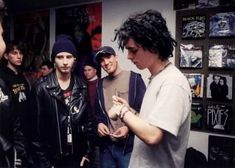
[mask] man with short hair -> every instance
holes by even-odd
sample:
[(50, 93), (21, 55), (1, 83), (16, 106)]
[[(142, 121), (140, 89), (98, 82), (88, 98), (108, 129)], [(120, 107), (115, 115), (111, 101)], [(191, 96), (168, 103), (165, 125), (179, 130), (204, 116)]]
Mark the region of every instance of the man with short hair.
[[(88, 93), (89, 97), (90, 109), (90, 118), (94, 121), (96, 110), (95, 104), (96, 92), (96, 87), (99, 80), (98, 76), (97, 75), (97, 65), (92, 61), (88, 61), (90, 62), (85, 62), (84, 65), (83, 69), (84, 71), (84, 77), (87, 83)], [(91, 167), (94, 168), (98, 168), (100, 167), (99, 154), (99, 146), (98, 136), (97, 136), (95, 137), (94, 138), (94, 143), (93, 141), (94, 147), (91, 159)]]
[[(16, 163), (16, 157), (21, 159), (21, 166), (27, 166), (23, 163), (26, 163), (26, 153), (24, 140), (24, 136), (23, 132), (21, 128), (21, 123), (19, 119), (19, 115), (18, 115), (13, 103), (13, 100), (12, 93), (9, 88), (5, 81), (5, 79), (3, 76), (3, 68), (1, 63), (0, 65), (0, 167), (9, 168), (19, 166), (20, 168), (19, 163), (17, 166)], [(3, 18), (6, 13), (6, 9), (3, 0), (0, 0), (0, 58), (1, 60), (6, 47), (2, 34), (3, 36), (3, 31), (2, 24)]]
[(127, 168), (129, 163), (129, 161), (133, 146), (133, 140), (134, 136), (132, 132), (128, 128), (120, 119), (116, 120), (111, 120), (109, 117), (110, 109), (112, 106), (112, 95), (118, 95), (125, 99), (135, 111), (139, 111), (146, 88), (144, 82), (139, 74), (131, 71), (125, 71), (121, 69), (119, 65), (118, 58), (113, 48), (109, 46), (104, 46), (99, 49), (96, 55), (96, 61), (100, 64), (104, 71), (108, 72), (108, 75), (99, 80), (97, 87), (96, 114), (97, 128), (98, 133), (101, 138), (100, 143), (100, 163), (102, 168), (108, 168), (112, 167)]
[(77, 51), (70, 37), (66, 35), (58, 35), (53, 47), (51, 57), (52, 60), (55, 64), (55, 71), (44, 78), (40, 78), (36, 83), (32, 90), (32, 103), (31, 107), (32, 119), (32, 147), (34, 159), (37, 167), (47, 168), (48, 167), (62, 167), (60, 168), (68, 167), (72, 168), (85, 166), (89, 161), (88, 157), (90, 153), (90, 141), (92, 138), (92, 130), (91, 125), (88, 119), (88, 100), (87, 87), (83, 81), (71, 72), (75, 61), (78, 55)]

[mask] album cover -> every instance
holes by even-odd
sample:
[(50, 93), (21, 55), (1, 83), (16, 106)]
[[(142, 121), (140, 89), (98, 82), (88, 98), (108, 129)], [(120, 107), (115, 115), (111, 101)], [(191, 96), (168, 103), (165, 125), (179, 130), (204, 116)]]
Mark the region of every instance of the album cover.
[(220, 0), (198, 0), (198, 5), (197, 3), (196, 8), (207, 8), (216, 7), (220, 5)]
[(209, 47), (209, 56), (208, 67), (213, 68), (235, 68), (235, 45), (213, 45)]
[(197, 46), (193, 44), (180, 44), (180, 67), (183, 68), (202, 68), (202, 55), (203, 51), (202, 50), (202, 46)]
[(205, 38), (205, 28), (206, 30), (205, 23), (206, 17), (202, 15), (197, 15), (199, 16), (183, 16), (182, 19), (182, 39), (190, 39)]
[(202, 98), (203, 96), (203, 83), (204, 75), (202, 74), (190, 73), (192, 74), (184, 74), (188, 80), (191, 88), (192, 98)]
[(209, 74), (207, 78), (207, 98), (218, 101), (223, 101), (232, 100), (233, 90), (233, 80), (232, 76), (228, 75), (220, 74)]
[(231, 126), (232, 122), (232, 110), (231, 106), (226, 105), (222, 104), (210, 104), (212, 105), (208, 105), (206, 109), (207, 116), (207, 120), (206, 125), (208, 129), (212, 131), (216, 131), (220, 132), (229, 133), (230, 131)]
[(204, 109), (202, 103), (192, 103), (191, 112), (191, 129), (195, 129), (196, 128), (201, 129), (203, 126), (203, 119)]
[(209, 37), (222, 37), (231, 36), (235, 36), (235, 24), (234, 26), (235, 18), (235, 12), (228, 12), (224, 13), (220, 13), (212, 14), (209, 16)]
[(235, 166), (235, 138), (217, 136), (209, 135), (208, 150), (208, 168), (234, 168)]

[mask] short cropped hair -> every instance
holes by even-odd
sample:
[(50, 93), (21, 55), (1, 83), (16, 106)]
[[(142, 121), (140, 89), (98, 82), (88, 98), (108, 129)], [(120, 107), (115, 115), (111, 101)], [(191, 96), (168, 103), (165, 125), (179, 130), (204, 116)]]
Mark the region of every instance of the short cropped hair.
[(21, 43), (17, 41), (13, 40), (11, 41), (6, 43), (6, 48), (5, 53), (9, 54), (9, 53), (15, 49), (16, 49), (20, 50), (24, 55), (25, 49), (25, 48), (22, 43)]
[(166, 21), (159, 12), (151, 9), (150, 10), (130, 16), (121, 26), (120, 28), (115, 30), (115, 34), (114, 41), (117, 40), (119, 47), (123, 50), (129, 39), (131, 38), (145, 50), (147, 50), (153, 53), (159, 53), (161, 61), (162, 60), (164, 60), (174, 55), (172, 53), (174, 48), (177, 44), (176, 41), (172, 38), (170, 33), (166, 25)]
[(43, 62), (40, 67), (45, 66), (46, 66), (50, 69), (54, 68), (54, 66), (53, 62), (52, 62), (48, 60), (47, 60)]

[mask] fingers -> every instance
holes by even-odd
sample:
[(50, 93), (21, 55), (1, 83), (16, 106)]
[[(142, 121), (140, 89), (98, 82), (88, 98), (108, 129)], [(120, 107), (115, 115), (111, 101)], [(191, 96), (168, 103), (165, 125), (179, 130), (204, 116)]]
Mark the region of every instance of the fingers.
[(106, 125), (102, 124), (104, 123), (99, 123), (98, 126), (98, 132), (99, 136), (105, 136), (109, 135), (109, 130)]

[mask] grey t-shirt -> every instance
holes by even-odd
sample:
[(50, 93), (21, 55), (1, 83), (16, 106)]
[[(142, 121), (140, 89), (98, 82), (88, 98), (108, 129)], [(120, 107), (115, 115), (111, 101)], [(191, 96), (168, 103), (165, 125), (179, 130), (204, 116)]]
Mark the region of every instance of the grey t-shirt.
[[(115, 95), (123, 98), (128, 101), (129, 86), (130, 72), (131, 71), (121, 71), (119, 74), (113, 77), (109, 76), (105, 77), (103, 81), (104, 100), (105, 104), (105, 108), (108, 113), (109, 110), (113, 105), (112, 100), (112, 96)], [(108, 126), (110, 130), (110, 133), (112, 133), (116, 130), (122, 126), (124, 126), (124, 123), (119, 119), (115, 121), (114, 120), (110, 120), (110, 123), (112, 123)]]

